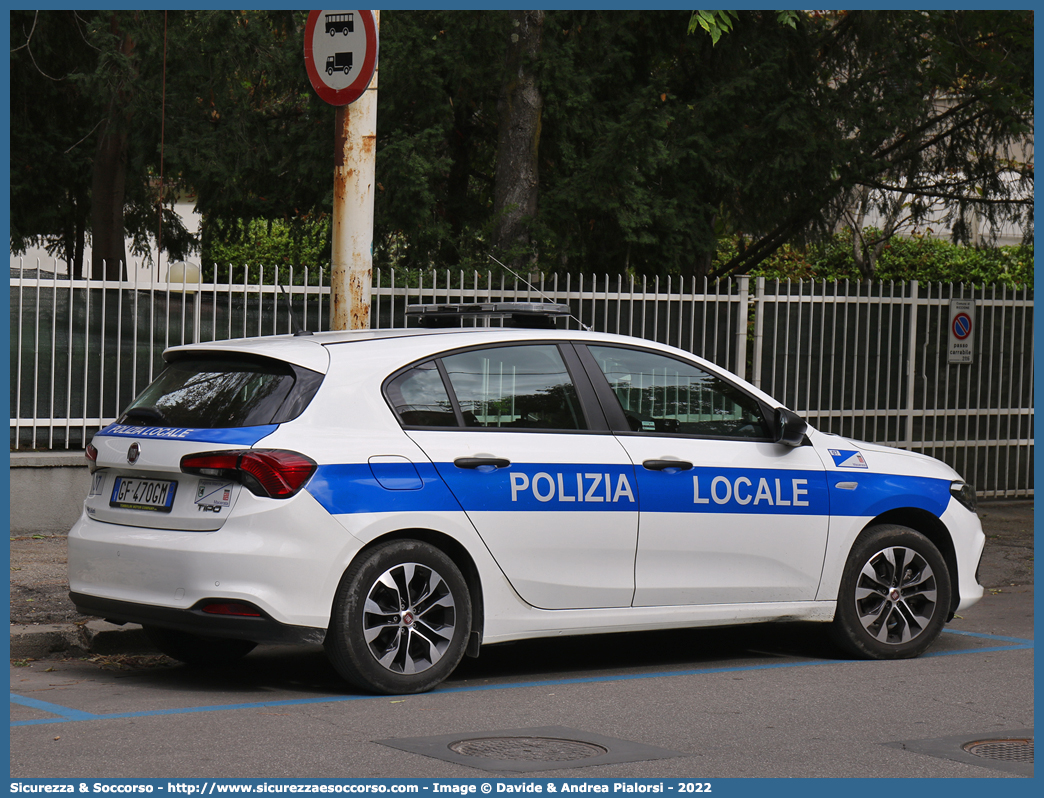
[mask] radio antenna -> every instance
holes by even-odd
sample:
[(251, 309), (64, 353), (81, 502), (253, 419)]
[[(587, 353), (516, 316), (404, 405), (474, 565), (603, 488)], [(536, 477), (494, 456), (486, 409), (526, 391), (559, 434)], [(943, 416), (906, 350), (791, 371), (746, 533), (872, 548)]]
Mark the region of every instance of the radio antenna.
[[(548, 302), (555, 303), (555, 301), (549, 297), (516, 272), (493, 256), (492, 254), (488, 254), (489, 258), (495, 263), (505, 269)], [(593, 329), (585, 324), (576, 316), (570, 312), (569, 318), (573, 318), (580, 326), (584, 330), (589, 332)]]
[(312, 332), (305, 329), (299, 324), (292, 308), (292, 305), (283, 285), (281, 283), (277, 283), (281, 293), (291, 320), (294, 331), (294, 336), (305, 336), (312, 335)]

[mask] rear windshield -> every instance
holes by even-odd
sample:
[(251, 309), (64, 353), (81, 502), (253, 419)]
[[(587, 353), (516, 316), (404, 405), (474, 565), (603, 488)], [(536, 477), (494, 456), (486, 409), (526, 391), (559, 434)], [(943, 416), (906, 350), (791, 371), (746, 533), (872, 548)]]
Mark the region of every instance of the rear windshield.
[(297, 417), (308, 405), (322, 380), (322, 374), (280, 361), (257, 358), (189, 358), (171, 362), (149, 387), (127, 409), (118, 422), (166, 426), (200, 428), (222, 428), (256, 426), (285, 422)]

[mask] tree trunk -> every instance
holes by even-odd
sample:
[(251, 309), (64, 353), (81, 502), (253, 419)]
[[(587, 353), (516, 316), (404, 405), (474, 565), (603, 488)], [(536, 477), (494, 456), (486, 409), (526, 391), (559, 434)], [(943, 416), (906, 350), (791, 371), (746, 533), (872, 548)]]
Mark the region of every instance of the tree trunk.
[[(445, 212), (447, 220), (451, 228), (453, 242), (461, 242), (468, 208), (468, 195), (471, 176), (471, 155), (473, 144), (473, 128), (469, 118), (472, 112), (467, 102), (454, 102), (454, 128), (450, 140), (451, 163), (447, 178)], [(457, 246), (444, 248), (442, 263), (448, 267), (459, 265), (461, 253)]]
[[(109, 105), (107, 118), (100, 130), (93, 166), (91, 223), (92, 237), (92, 278), (99, 279), (117, 280), (126, 277), (126, 250), (125, 245), (124, 210), (127, 164), (128, 127), (129, 119), (120, 119), (127, 102), (121, 87), (115, 93)], [(111, 16), (111, 32), (120, 39), (119, 49), (124, 56), (131, 56), (135, 47), (131, 38), (120, 34), (116, 13)]]
[(72, 273), (76, 279), (84, 279), (84, 266), (85, 242), (90, 213), (90, 202), (85, 191), (79, 191), (76, 196), (76, 221), (75, 244)]
[(113, 124), (110, 118), (99, 137), (93, 167), (92, 194), (92, 278), (97, 279), (118, 280), (124, 277), (126, 259), (124, 225), (124, 207), (126, 172), (127, 133), (112, 130)]
[(498, 146), (494, 193), (495, 211), (498, 221), (493, 240), (501, 259), (517, 268), (525, 269), (535, 264), (527, 222), (536, 215), (539, 185), (538, 158), (542, 108), (542, 97), (536, 82), (535, 61), (540, 54), (544, 11), (511, 11), (512, 30), (506, 60), (508, 74), (498, 102), (499, 119)]
[(869, 208), (869, 190), (865, 187), (858, 187), (854, 193), (854, 197), (851, 201), (851, 206), (845, 213), (845, 218), (851, 232), (851, 243), (854, 264), (864, 279), (869, 280), (873, 278), (874, 264), (872, 254), (868, 260), (869, 249), (864, 237), (864, 226), (865, 218)]
[(696, 280), (698, 285), (702, 285), (702, 280), (706, 278), (710, 274), (713, 262), (713, 258), (714, 252), (696, 252), (693, 259), (692, 266), (693, 268), (692, 275)]

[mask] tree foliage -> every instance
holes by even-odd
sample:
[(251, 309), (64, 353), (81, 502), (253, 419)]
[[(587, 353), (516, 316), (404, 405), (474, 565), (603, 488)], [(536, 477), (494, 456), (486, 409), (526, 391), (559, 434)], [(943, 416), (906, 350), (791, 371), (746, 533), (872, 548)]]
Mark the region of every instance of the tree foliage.
[[(282, 219), (293, 229), (329, 211), (331, 189), (328, 162), (334, 111), (313, 95), (304, 72), (301, 41), (305, 12), (142, 11), (138, 12), (12, 12), (12, 161), (25, 166), (12, 174), (12, 196), (37, 198), (27, 205), (12, 204), (12, 250), (18, 251), (42, 241), (63, 254), (69, 251), (67, 230), (48, 220), (58, 197), (71, 194), (96, 210), (93, 219), (76, 228), (90, 234), (95, 244), (112, 238), (122, 249), (124, 228), (134, 243), (134, 254), (148, 256), (158, 234), (170, 259), (181, 259), (201, 243), (188, 235), (172, 210), (177, 194), (193, 193), (204, 219), (203, 237), (239, 238), (243, 229), (240, 220)], [(106, 188), (98, 180), (122, 173), (123, 195), (101, 196)], [(38, 155), (41, 140), (60, 157), (48, 162)]]
[(267, 282), (275, 281), (282, 285), (316, 284), (321, 272), (325, 283), (329, 284), (329, 272), (315, 266), (329, 260), (329, 220), (321, 220), (309, 226), (296, 219), (292, 223), (276, 219), (257, 219), (226, 226), (226, 236), (209, 236), (203, 257), (208, 274), (235, 283), (256, 280), (259, 272), (263, 269)]
[[(689, 34), (693, 33), (700, 29), (704, 30), (711, 38), (713, 44), (717, 44), (722, 35), (731, 32), (735, 21), (739, 19), (739, 12), (732, 10), (700, 10), (692, 13), (689, 23)], [(777, 12), (777, 19), (780, 24), (788, 25), (793, 28), (797, 28), (797, 22), (800, 17), (800, 12), (792, 10), (782, 10)]]
[(374, 263), (419, 268), (488, 265), (485, 254), (493, 227), (492, 213), (497, 139), (497, 100), (503, 74), (504, 48), (510, 23), (506, 12), (475, 13), (423, 11), (382, 14), (377, 170), (375, 208)]
[[(490, 255), (544, 270), (721, 276), (750, 271), (782, 248), (824, 241), (846, 227), (854, 265), (866, 277), (875, 274), (895, 233), (906, 225), (946, 224), (960, 242), (972, 239), (974, 218), (994, 229), (1016, 222), (1032, 234), (1033, 12), (1025, 11), (688, 12), (559, 10), (543, 12), (538, 36), (519, 37), (515, 25), (526, 12), (414, 11), (382, 14), (374, 263), (410, 268), (488, 268)], [(24, 12), (12, 12), (12, 250), (42, 241), (75, 263), (87, 235), (98, 241), (103, 217), (89, 210), (103, 200), (95, 183), (104, 154), (120, 156), (126, 178), (121, 220), (140, 252), (156, 232), (163, 208), (163, 248), (173, 258), (200, 244), (207, 264), (251, 243), (258, 219), (289, 235), (289, 257), (329, 258), (315, 238), (331, 211), (333, 111), (310, 90), (303, 65), (304, 11)], [(176, 193), (193, 193), (204, 218), (202, 242), (190, 240), (171, 217), (172, 200)], [(507, 154), (530, 158), (505, 170)], [(536, 104), (517, 102), (523, 85)], [(722, 260), (722, 241), (736, 247)], [(863, 232), (873, 215), (877, 233)]]
[[(918, 223), (930, 218), (951, 226), (956, 240), (969, 241), (973, 216), (997, 228), (1005, 221), (1021, 223), (1032, 233), (1032, 12), (999, 12), (853, 12), (830, 15), (812, 14), (797, 27), (817, 56), (814, 79), (806, 86), (819, 125), (808, 132), (826, 145), (819, 157), (830, 166), (829, 175), (818, 175), (814, 192), (806, 198), (792, 197), (775, 226), (758, 225), (742, 228), (755, 234), (750, 247), (742, 247), (734, 258), (714, 271), (716, 275), (747, 271), (789, 240), (829, 230), (843, 222), (851, 229), (854, 259), (864, 277), (873, 276), (875, 258), (902, 223)], [(887, 222), (885, 231), (869, 239), (863, 235), (863, 219), (873, 204)]]
[[(875, 280), (903, 283), (915, 280), (925, 283), (957, 283), (1002, 286), (1015, 289), (1032, 289), (1034, 285), (1034, 245), (990, 247), (970, 247), (928, 236), (892, 237), (882, 249), (877, 261)], [(783, 280), (862, 281), (865, 277), (853, 254), (852, 232), (846, 229), (810, 247), (786, 244), (751, 270), (751, 275)], [(735, 256), (736, 239), (721, 241), (715, 261), (723, 263)], [(876, 237), (878, 231), (867, 229), (865, 234)]]
[[(92, 147), (83, 143), (95, 121), (90, 116), (90, 104), (68, 77), (91, 54), (79, 15), (71, 12), (38, 15), (34, 12), (11, 11), (11, 87), (11, 244), (13, 252), (21, 252), (33, 244), (45, 245), (51, 253), (70, 262), (81, 263), (89, 224)], [(92, 120), (85, 125), (55, 124), (57, 120)]]

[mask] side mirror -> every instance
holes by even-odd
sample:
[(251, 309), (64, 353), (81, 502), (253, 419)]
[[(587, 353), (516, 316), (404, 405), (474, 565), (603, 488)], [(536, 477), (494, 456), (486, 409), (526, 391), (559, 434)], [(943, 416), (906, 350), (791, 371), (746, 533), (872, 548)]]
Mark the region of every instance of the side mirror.
[(791, 447), (798, 447), (803, 444), (807, 427), (807, 423), (802, 418), (792, 411), (781, 406), (776, 412), (776, 442)]

